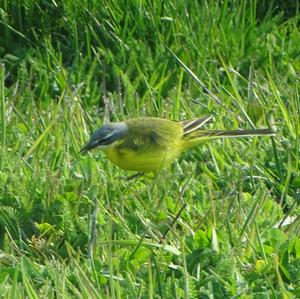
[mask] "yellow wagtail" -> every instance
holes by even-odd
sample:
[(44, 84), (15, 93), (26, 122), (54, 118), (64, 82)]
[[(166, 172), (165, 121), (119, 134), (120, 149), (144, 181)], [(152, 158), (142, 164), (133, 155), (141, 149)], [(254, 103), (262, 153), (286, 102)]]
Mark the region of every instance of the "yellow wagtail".
[(92, 134), (88, 143), (79, 152), (84, 153), (95, 148), (99, 148), (106, 154), (108, 159), (121, 168), (128, 170), (143, 172), (148, 171), (156, 171), (168, 165), (173, 161), (183, 152), (187, 150), (211, 139), (230, 137), (240, 137), (270, 135), (274, 135), (274, 132), (270, 129), (242, 130), (206, 130), (202, 127), (208, 123), (212, 122), (212, 116), (177, 122), (165, 119), (152, 117), (138, 118), (120, 122), (109, 123), (98, 129)]

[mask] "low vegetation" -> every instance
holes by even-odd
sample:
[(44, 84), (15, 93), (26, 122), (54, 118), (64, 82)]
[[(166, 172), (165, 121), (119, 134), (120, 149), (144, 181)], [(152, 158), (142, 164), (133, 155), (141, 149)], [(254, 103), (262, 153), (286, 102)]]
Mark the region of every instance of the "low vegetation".
[[(300, 164), (300, 86), (299, 7), (296, 1), (129, 1), (82, 1), (4, 0), (0, 5), (0, 293), (3, 298), (300, 298), (300, 242), (299, 238)], [(98, 152), (83, 156), (79, 154), (79, 149), (87, 140), (91, 131), (104, 122), (121, 120), (139, 116), (157, 116), (179, 120), (211, 114), (216, 117), (212, 128), (225, 129), (272, 127), (276, 132), (276, 136), (213, 141), (185, 154), (169, 168), (157, 174), (126, 180), (132, 173), (120, 170), (109, 162)], [(178, 62), (167, 47), (199, 78), (197, 83)]]

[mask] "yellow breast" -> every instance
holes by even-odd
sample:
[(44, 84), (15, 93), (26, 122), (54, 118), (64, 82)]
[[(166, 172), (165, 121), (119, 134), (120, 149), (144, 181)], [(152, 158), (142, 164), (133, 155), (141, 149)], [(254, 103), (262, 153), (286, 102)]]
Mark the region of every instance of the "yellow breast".
[(178, 147), (173, 147), (170, 149), (162, 150), (164, 149), (157, 149), (149, 151), (137, 152), (130, 149), (124, 149), (120, 150), (115, 147), (111, 147), (104, 151), (108, 159), (119, 167), (126, 170), (139, 171), (157, 171), (162, 168), (166, 167), (176, 159), (180, 155), (180, 151)]

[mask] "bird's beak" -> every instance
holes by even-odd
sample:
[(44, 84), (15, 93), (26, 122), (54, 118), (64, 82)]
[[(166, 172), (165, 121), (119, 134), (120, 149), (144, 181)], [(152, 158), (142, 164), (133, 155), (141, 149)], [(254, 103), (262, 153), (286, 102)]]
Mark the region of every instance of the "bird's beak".
[(84, 154), (88, 152), (92, 147), (88, 144), (82, 148), (79, 152), (80, 154)]
[(100, 144), (97, 142), (91, 142), (91, 141), (87, 143), (79, 152), (79, 153), (84, 154), (93, 149), (97, 147)]

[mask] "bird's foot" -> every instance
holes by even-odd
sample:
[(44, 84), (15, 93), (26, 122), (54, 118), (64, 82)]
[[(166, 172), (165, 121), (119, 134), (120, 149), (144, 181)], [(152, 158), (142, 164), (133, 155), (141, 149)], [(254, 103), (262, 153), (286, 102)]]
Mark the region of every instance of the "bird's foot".
[(144, 172), (139, 172), (135, 174), (126, 178), (126, 180), (128, 180), (129, 181), (142, 176), (146, 173)]

